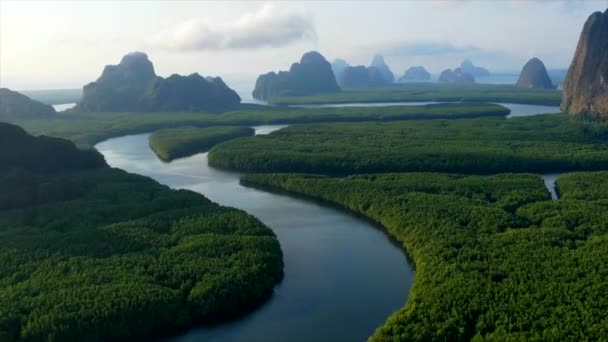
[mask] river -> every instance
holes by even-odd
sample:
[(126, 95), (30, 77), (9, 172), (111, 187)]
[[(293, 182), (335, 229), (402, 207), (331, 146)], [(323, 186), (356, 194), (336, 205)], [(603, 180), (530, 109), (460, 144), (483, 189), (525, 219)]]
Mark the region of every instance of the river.
[[(273, 229), (282, 247), (285, 265), (285, 279), (275, 287), (274, 295), (253, 313), (235, 321), (212, 326), (199, 326), (166, 340), (183, 342), (196, 341), (363, 341), (386, 321), (387, 317), (406, 303), (414, 274), (401, 249), (378, 228), (366, 221), (339, 210), (309, 201), (241, 186), (238, 173), (218, 170), (208, 166), (207, 152), (167, 163), (161, 162), (149, 148), (147, 133), (106, 140), (96, 146), (111, 166), (150, 177), (173, 188), (194, 190), (220, 204), (245, 210)], [(531, 115), (559, 111), (559, 107), (528, 105), (503, 104), (512, 110), (510, 117)], [(558, 199), (554, 187), (558, 174), (541, 175), (553, 199)], [(268, 134), (287, 125), (255, 126), (256, 134)], [(394, 103), (352, 104), (366, 106), (397, 105)]]
[[(168, 341), (363, 341), (382, 325), (390, 314), (405, 304), (414, 275), (402, 250), (379, 229), (368, 222), (339, 210), (304, 200), (244, 187), (239, 184), (239, 174), (213, 169), (208, 166), (206, 153), (166, 163), (159, 161), (148, 145), (148, 133), (111, 139), (96, 145), (111, 166), (135, 173), (145, 175), (174, 188), (184, 188), (198, 192), (220, 204), (242, 209), (255, 216), (274, 230), (284, 252), (285, 276), (282, 282), (276, 286), (273, 296), (253, 313), (239, 320), (210, 327), (195, 327)], [(285, 126), (255, 126), (257, 134), (264, 134)]]

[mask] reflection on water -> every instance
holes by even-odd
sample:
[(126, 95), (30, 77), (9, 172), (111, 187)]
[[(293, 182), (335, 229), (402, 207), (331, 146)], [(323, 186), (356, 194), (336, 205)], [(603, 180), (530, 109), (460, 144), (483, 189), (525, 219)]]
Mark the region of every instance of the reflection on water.
[(67, 103), (63, 104), (58, 104), (51, 106), (58, 112), (59, 112), (63, 111), (67, 109), (73, 108), (76, 104), (77, 103)]
[[(149, 148), (146, 133), (108, 140), (96, 146), (111, 166), (151, 177), (174, 188), (184, 188), (199, 192), (218, 203), (242, 209), (254, 215), (274, 230), (279, 240), (284, 254), (285, 278), (275, 289), (274, 295), (256, 311), (237, 321), (209, 327), (197, 327), (169, 340), (176, 341), (363, 341), (396, 310), (404, 305), (413, 279), (413, 272), (401, 250), (382, 232), (367, 222), (337, 210), (307, 201), (239, 186), (238, 174), (216, 170), (208, 166), (206, 153), (166, 163), (160, 162)], [(256, 133), (264, 134), (282, 126), (256, 126)]]

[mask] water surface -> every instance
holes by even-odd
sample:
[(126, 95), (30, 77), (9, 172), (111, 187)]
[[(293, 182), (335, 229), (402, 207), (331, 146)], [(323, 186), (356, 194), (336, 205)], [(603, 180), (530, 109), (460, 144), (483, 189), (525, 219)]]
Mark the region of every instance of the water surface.
[[(289, 107), (308, 108), (329, 108), (352, 107), (374, 107), (397, 106), (418, 106), (431, 104), (448, 103), (462, 103), (460, 102), (445, 102), (430, 101), (426, 102), (377, 102), (367, 103), (363, 102), (343, 103), (323, 104), (293, 105)], [(495, 103), (510, 109), (510, 114), (506, 116), (507, 118), (545, 114), (560, 113), (560, 106), (531, 105), (527, 104), (501, 103)]]
[[(106, 140), (96, 146), (111, 166), (151, 177), (174, 188), (184, 188), (198, 192), (220, 204), (242, 209), (256, 216), (276, 233), (284, 254), (285, 278), (275, 289), (273, 296), (256, 311), (239, 320), (211, 327), (194, 327), (184, 334), (168, 339), (176, 341), (363, 341), (382, 325), (390, 314), (405, 304), (413, 278), (413, 273), (401, 249), (381, 231), (366, 221), (332, 208), (303, 200), (239, 186), (238, 174), (214, 169), (208, 166), (206, 153), (166, 163), (160, 162), (148, 147), (148, 133)], [(257, 133), (267, 133), (280, 126), (256, 126)]]
[(66, 103), (64, 104), (60, 104), (52, 105), (53, 108), (58, 112), (59, 112), (72, 108), (77, 104), (75, 103)]

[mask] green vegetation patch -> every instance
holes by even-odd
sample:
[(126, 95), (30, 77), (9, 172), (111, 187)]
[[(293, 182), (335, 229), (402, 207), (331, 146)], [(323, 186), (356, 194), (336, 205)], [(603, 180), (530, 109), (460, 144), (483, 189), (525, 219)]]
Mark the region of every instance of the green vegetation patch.
[(422, 106), (397, 106), (377, 108), (319, 108), (315, 109), (257, 106), (242, 106), (246, 109), (220, 114), (197, 113), (73, 113), (56, 115), (54, 118), (18, 120), (14, 122), (33, 134), (44, 134), (69, 139), (84, 147), (90, 147), (96, 143), (112, 137), (154, 131), (165, 128), (173, 128), (185, 126), (193, 126), (202, 127), (228, 125), (241, 126), (325, 122), (358, 121), (388, 121), (392, 120), (454, 118), (494, 116), (505, 116), (510, 112), (507, 108), (493, 104), (439, 104)]
[(272, 104), (291, 105), (364, 102), (401, 102), (424, 101), (453, 101), (476, 102), (501, 102), (542, 105), (550, 105), (559, 106), (561, 102), (561, 91), (555, 90), (542, 90), (517, 87), (513, 85), (465, 84), (419, 83), (410, 83), (405, 84), (365, 89), (351, 89), (340, 92), (310, 96), (276, 97), (269, 99)]
[(291, 126), (266, 136), (258, 136), (230, 141), (216, 146), (209, 152), (209, 162), (213, 166), (251, 172), (291, 172), (333, 174), (345, 174), (425, 171), (485, 174), (503, 172), (548, 172), (608, 169), (608, 145), (605, 140), (608, 125), (571, 121), (566, 115), (559, 114), (507, 119), (485, 118), (480, 119), (407, 121), (384, 123), (341, 123)]
[[(608, 172), (571, 174), (559, 181), (562, 199), (551, 201), (540, 177), (529, 174), (501, 174), (487, 177), (421, 173), (370, 175), (335, 178), (309, 175), (271, 174), (247, 175), (241, 181), (246, 185), (281, 190), (330, 202), (370, 218), (382, 224), (392, 236), (399, 240), (415, 263), (416, 275), (407, 304), (390, 317), (371, 337), (371, 341), (499, 341), (512, 340), (589, 341), (603, 340), (608, 334), (607, 264), (605, 259), (608, 254), (608, 192), (594, 193), (593, 188), (604, 188), (608, 178)], [(582, 194), (592, 190), (588, 199)]]
[[(263, 300), (282, 277), (282, 254), (277, 240), (272, 231), (255, 218), (239, 210), (220, 206), (193, 192), (172, 190), (150, 179), (107, 167), (96, 151), (79, 151), (68, 140), (42, 151), (54, 155), (61, 161), (74, 159), (78, 161), (62, 167), (44, 167), (39, 164), (52, 163), (52, 159), (42, 159), (36, 146), (51, 144), (44, 138), (32, 138), (13, 126), (2, 124), (0, 138), (12, 133), (12, 144), (0, 144), (0, 160), (7, 162), (0, 169), (0, 327), (0, 341), (89, 341), (123, 340), (182, 327), (196, 322), (207, 323), (244, 313)], [(21, 163), (11, 162), (13, 154), (19, 154)]]
[(205, 128), (189, 127), (184, 127), (172, 129), (165, 129), (157, 131), (149, 136), (149, 144), (152, 149), (160, 159), (168, 161), (206, 151), (218, 143), (239, 137), (254, 135), (255, 132), (253, 128), (245, 127), (234, 127), (218, 126)]

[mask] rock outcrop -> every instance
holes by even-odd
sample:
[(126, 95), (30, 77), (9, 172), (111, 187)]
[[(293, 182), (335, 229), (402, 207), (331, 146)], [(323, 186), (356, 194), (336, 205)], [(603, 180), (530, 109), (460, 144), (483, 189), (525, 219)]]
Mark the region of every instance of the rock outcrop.
[(475, 83), (475, 79), (472, 75), (463, 72), (460, 68), (457, 68), (453, 70), (447, 69), (442, 72), (439, 77), (438, 82), (444, 83), (465, 84), (470, 84)]
[(372, 63), (371, 61), (370, 67), (374, 67), (378, 69), (381, 73), (382, 76), (386, 83), (393, 83), (394, 81), (394, 75), (388, 66), (385, 62), (383, 56), (376, 54), (373, 58)]
[(47, 117), (56, 114), (56, 112), (52, 106), (33, 100), (23, 94), (4, 88), (0, 88), (0, 120), (8, 120), (22, 118)]
[(534, 57), (527, 62), (523, 67), (516, 85), (520, 87), (528, 88), (533, 89), (553, 89), (555, 88), (552, 82), (542, 61), (538, 58)]
[(390, 84), (391, 83), (386, 81), (385, 77), (379, 69), (375, 67), (355, 66), (346, 68), (342, 73), (338, 81), (339, 85), (344, 88), (361, 88), (379, 86)]
[(341, 78), (343, 73), (346, 68), (350, 67), (350, 64), (343, 59), (337, 59), (332, 62), (331, 66), (335, 77), (339, 84), (339, 79)]
[(486, 68), (475, 66), (468, 58), (461, 63), (460, 68), (464, 73), (467, 73), (471, 75), (476, 78), (479, 77), (485, 77), (490, 76), (490, 72)]
[(210, 110), (215, 111), (235, 108), (240, 102), (240, 97), (219, 78), (204, 78), (195, 73), (187, 77), (175, 75), (165, 79), (156, 75), (152, 64), (145, 53), (134, 52), (124, 56), (119, 64), (106, 66), (97, 81), (85, 85), (82, 97), (77, 106), (69, 111), (98, 112), (181, 111), (201, 111)]
[(271, 72), (259, 76), (256, 82), (255, 88), (252, 94), (254, 98), (262, 100), (267, 100), (273, 97), (284, 96), (298, 96), (337, 92), (340, 90), (330, 64), (321, 54), (315, 51), (304, 53), (299, 63), (293, 63), (289, 71)]
[(202, 109), (206, 110), (217, 111), (235, 107), (240, 103), (240, 98), (238, 94), (226, 85), (220, 77), (208, 77), (204, 78), (197, 73), (187, 76), (183, 76), (175, 74), (167, 78), (163, 78), (159, 77), (154, 80), (142, 98), (141, 103), (145, 111), (193, 111)]
[(604, 12), (595, 12), (587, 19), (580, 36), (574, 57), (563, 85), (562, 111), (574, 116), (586, 116), (604, 120), (608, 119), (608, 9)]
[(398, 78), (400, 82), (409, 82), (422, 81), (426, 81), (430, 80), (431, 75), (430, 74), (423, 66), (414, 66), (407, 69), (402, 77)]

